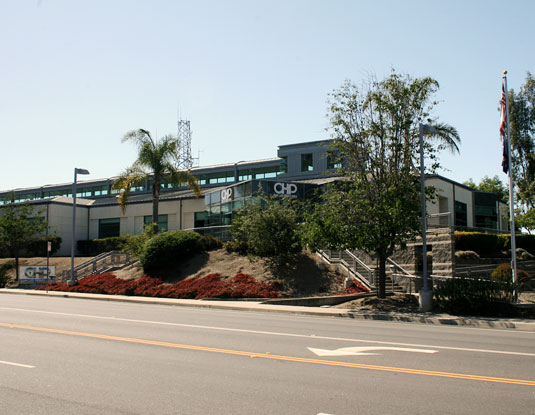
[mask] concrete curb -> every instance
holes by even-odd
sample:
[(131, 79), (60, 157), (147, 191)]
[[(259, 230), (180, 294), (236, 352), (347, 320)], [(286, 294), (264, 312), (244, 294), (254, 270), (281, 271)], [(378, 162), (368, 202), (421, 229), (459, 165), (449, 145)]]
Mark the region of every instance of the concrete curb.
[(450, 326), (484, 328), (505, 329), (512, 329), (523, 331), (535, 332), (535, 320), (494, 318), (461, 317), (444, 314), (424, 313), (405, 313), (375, 312), (323, 307), (310, 307), (295, 305), (286, 305), (264, 304), (260, 302), (244, 301), (192, 300), (114, 295), (92, 294), (68, 292), (31, 290), (23, 289), (5, 289), (0, 289), (0, 294), (29, 295), (108, 301), (179, 306), (245, 311), (256, 311), (284, 313), (302, 315), (347, 318), (374, 321), (383, 321), (428, 324), (443, 326)]

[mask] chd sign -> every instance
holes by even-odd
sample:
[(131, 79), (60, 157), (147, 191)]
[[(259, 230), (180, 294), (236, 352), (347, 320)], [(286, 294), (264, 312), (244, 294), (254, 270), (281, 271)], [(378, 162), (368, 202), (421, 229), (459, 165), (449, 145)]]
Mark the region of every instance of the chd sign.
[(293, 183), (275, 183), (274, 187), (274, 191), (277, 196), (284, 197), (290, 197), (295, 198), (297, 197), (296, 192), (297, 194), (297, 185)]
[(221, 198), (221, 202), (224, 203), (231, 201), (232, 197), (232, 188), (225, 188), (227, 189), (223, 189), (220, 193)]
[(55, 276), (56, 266), (45, 267), (47, 266), (20, 266), (20, 278), (21, 282), (47, 282), (47, 275), (49, 280), (54, 280)]

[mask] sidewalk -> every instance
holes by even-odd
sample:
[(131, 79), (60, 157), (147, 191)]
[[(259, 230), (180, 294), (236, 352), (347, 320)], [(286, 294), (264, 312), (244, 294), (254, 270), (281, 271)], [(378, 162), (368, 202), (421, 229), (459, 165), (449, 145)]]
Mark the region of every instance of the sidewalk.
[(177, 306), (198, 307), (217, 309), (286, 313), (303, 315), (348, 318), (366, 320), (386, 321), (454, 326), (485, 328), (512, 329), (524, 331), (535, 332), (535, 320), (521, 319), (462, 317), (445, 314), (423, 313), (409, 313), (375, 312), (325, 307), (315, 307), (284, 305), (264, 304), (257, 301), (195, 300), (143, 297), (65, 292), (18, 289), (5, 289), (0, 289), (0, 294), (26, 295), (86, 299), (105, 301), (110, 301)]

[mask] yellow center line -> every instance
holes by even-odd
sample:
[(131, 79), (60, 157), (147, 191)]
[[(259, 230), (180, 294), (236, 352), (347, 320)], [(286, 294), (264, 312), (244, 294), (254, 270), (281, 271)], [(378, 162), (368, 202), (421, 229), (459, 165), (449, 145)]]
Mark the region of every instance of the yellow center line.
[(5, 323), (0, 323), (0, 327), (5, 327), (52, 333), (108, 340), (180, 349), (210, 352), (215, 353), (225, 354), (284, 361), (352, 368), (380, 371), (411, 374), (469, 380), (531, 386), (535, 386), (535, 381), (510, 378), (503, 378), (457, 373), (384, 366), (326, 360), (280, 355), (276, 355), (269, 353), (259, 353), (236, 350), (174, 343), (136, 338), (113, 336), (109, 335), (74, 331), (24, 325)]

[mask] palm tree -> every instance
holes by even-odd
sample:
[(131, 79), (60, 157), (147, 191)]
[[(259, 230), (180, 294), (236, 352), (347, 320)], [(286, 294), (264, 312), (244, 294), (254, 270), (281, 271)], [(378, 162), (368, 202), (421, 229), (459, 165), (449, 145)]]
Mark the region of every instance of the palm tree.
[(154, 232), (158, 233), (158, 218), (160, 191), (162, 183), (177, 185), (185, 183), (192, 189), (197, 197), (200, 195), (200, 187), (196, 179), (190, 171), (177, 169), (174, 164), (177, 160), (177, 155), (179, 147), (179, 142), (177, 138), (171, 135), (166, 135), (160, 140), (153, 140), (149, 132), (143, 129), (129, 131), (123, 138), (121, 142), (133, 142), (138, 148), (138, 156), (134, 163), (122, 173), (114, 183), (113, 188), (122, 191), (118, 197), (118, 201), (124, 215), (128, 202), (128, 198), (132, 187), (146, 182), (151, 177), (153, 181), (152, 190), (152, 198), (153, 206), (152, 221)]

